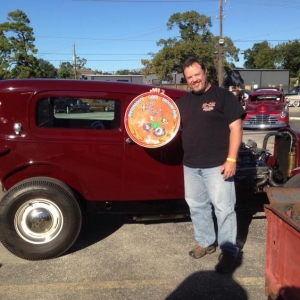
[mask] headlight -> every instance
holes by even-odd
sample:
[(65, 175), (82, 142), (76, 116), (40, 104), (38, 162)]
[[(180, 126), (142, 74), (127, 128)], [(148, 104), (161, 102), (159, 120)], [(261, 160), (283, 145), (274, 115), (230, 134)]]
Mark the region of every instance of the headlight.
[(286, 112), (285, 110), (281, 112), (280, 115), (281, 118), (285, 118), (287, 115), (287, 110)]

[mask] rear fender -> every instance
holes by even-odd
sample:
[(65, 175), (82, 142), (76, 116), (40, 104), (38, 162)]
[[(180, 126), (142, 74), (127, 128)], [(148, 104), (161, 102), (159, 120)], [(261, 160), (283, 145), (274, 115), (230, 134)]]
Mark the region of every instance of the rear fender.
[(12, 171), (4, 177), (2, 181), (2, 185), (5, 190), (9, 190), (13, 186), (19, 182), (23, 180), (35, 177), (48, 177), (56, 179), (66, 184), (75, 190), (79, 194), (84, 197), (88, 197), (89, 193), (84, 187), (84, 186), (76, 176), (67, 170), (55, 165), (51, 164), (39, 163), (33, 164), (28, 164), (20, 166)]

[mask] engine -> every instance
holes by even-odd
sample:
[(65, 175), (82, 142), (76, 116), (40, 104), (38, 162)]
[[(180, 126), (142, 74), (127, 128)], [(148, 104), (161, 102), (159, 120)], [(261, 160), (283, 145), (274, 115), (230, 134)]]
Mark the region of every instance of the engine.
[[(266, 135), (264, 139), (262, 148), (258, 148), (256, 142), (252, 140), (249, 140), (245, 143), (243, 142), (240, 149), (237, 164), (237, 168), (235, 178), (236, 189), (251, 191), (255, 193), (262, 192), (264, 187), (269, 186), (283, 186), (292, 175), (292, 171), (296, 166), (296, 152), (297, 140), (295, 135), (287, 130), (285, 131), (271, 132)], [(266, 149), (268, 140), (271, 136), (275, 136), (274, 149), (273, 153)]]

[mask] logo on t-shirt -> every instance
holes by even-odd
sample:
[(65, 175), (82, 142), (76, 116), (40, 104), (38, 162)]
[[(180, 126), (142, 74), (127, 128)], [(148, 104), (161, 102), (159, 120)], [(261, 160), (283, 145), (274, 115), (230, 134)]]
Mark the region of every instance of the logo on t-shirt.
[(204, 103), (202, 106), (203, 111), (211, 111), (215, 108), (213, 107), (217, 104), (214, 102), (210, 102), (208, 103)]

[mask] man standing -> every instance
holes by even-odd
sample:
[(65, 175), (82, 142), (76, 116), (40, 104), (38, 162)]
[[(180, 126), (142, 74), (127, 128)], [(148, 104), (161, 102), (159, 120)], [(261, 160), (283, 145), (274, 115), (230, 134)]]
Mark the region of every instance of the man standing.
[[(207, 71), (203, 62), (196, 58), (191, 57), (186, 60), (183, 65), (184, 76), (190, 88), (191, 92), (179, 99), (176, 103), (179, 109), (182, 123), (182, 140), (184, 152), (183, 164), (184, 172), (185, 198), (189, 206), (197, 246), (189, 252), (190, 256), (197, 259), (216, 251), (216, 240), (222, 252), (215, 267), (216, 272), (225, 273), (232, 272), (236, 265), (239, 250), (236, 245), (237, 227), (235, 208), (236, 197), (235, 193), (234, 178), (238, 153), (242, 139), (242, 120), (245, 116), (245, 111), (231, 92), (210, 84), (207, 79)], [(214, 227), (213, 209), (217, 220), (217, 239)], [(151, 92), (159, 93), (164, 91), (154, 87)]]

